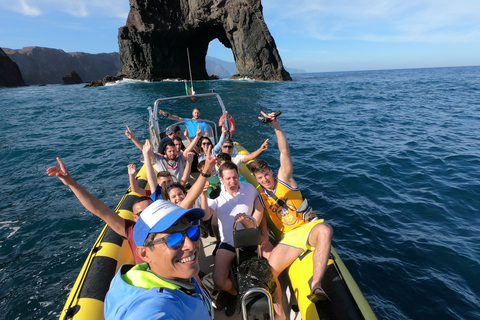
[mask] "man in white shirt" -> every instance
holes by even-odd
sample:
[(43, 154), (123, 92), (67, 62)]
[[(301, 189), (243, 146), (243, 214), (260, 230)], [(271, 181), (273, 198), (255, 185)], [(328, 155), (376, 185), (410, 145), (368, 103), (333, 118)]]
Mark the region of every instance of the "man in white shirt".
[[(202, 200), (202, 207), (206, 212), (205, 220), (209, 218), (215, 211), (217, 216), (219, 227), (221, 242), (215, 256), (215, 262), (213, 272), (213, 278), (215, 286), (231, 295), (228, 300), (233, 301), (233, 310), (235, 307), (235, 297), (238, 293), (229, 276), (229, 272), (236, 255), (233, 242), (233, 226), (236, 220), (238, 222), (237, 229), (250, 228), (254, 226), (253, 220), (243, 218), (247, 215), (253, 216), (258, 223), (262, 228), (262, 243), (269, 241), (266, 224), (263, 218), (263, 208), (259, 199), (257, 190), (250, 183), (240, 183), (237, 166), (231, 162), (227, 162), (219, 168), (220, 178), (222, 183), (220, 195), (214, 199), (208, 199), (208, 206)], [(227, 316), (232, 312), (232, 304), (227, 302), (226, 311)]]

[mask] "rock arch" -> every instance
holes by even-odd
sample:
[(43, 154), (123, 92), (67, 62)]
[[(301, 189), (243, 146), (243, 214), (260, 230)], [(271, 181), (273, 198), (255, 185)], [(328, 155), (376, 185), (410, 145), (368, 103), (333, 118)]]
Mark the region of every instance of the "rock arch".
[(208, 79), (205, 67), (205, 59), (210, 41), (217, 39), (232, 51), (237, 68), (237, 74), (233, 77), (247, 77), (259, 80), (291, 80), (289, 73), (285, 70), (274, 41), (265, 23), (260, 0), (130, 0), (130, 12), (125, 26), (119, 29), (118, 39), (122, 66), (121, 73), (130, 78), (157, 81), (168, 78), (182, 78), (186, 79), (190, 78), (187, 61), (187, 46), (189, 50), (193, 79), (199, 80)]

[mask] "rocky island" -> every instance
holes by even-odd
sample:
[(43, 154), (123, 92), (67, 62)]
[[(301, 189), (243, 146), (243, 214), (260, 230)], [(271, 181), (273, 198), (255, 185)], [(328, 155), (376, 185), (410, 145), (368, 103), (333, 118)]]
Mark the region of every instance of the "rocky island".
[(147, 1), (130, 0), (130, 10), (125, 27), (120, 28), (118, 37), (120, 57), (122, 68), (120, 73), (129, 78), (142, 80), (157, 81), (169, 78), (190, 78), (188, 66), (187, 47), (189, 51), (193, 80), (208, 80), (205, 63), (209, 43), (216, 38), (227, 48), (232, 50), (238, 73), (231, 78), (249, 78), (259, 80), (291, 80), (290, 74), (285, 70), (274, 40), (269, 31), (263, 17), (263, 9), (260, 0), (181, 0), (175, 1), (161, 0), (153, 2)]

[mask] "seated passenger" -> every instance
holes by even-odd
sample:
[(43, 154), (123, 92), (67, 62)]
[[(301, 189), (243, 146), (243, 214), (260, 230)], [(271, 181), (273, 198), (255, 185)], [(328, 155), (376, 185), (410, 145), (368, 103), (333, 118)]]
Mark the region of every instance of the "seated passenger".
[[(165, 197), (171, 200), (174, 199), (175, 203), (187, 209), (193, 207), (197, 198), (199, 197), (209, 177), (210, 177), (216, 162), (216, 158), (210, 154), (211, 147), (207, 151), (207, 159), (204, 167), (197, 179), (187, 194), (182, 184), (173, 184), (172, 190), (176, 191), (176, 195), (170, 195), (170, 193), (165, 193)], [(156, 190), (152, 195), (152, 199), (157, 200), (162, 198), (162, 190), (168, 189), (168, 187), (163, 187), (157, 183), (152, 165), (148, 162), (145, 162), (145, 167), (147, 176), (147, 180), (150, 186), (150, 188)], [(148, 158), (150, 153), (152, 153), (149, 140), (147, 139), (144, 144), (143, 153), (144, 157)], [(187, 175), (187, 171), (185, 171), (185, 175)]]
[(185, 149), (185, 147), (183, 143), (181, 138), (179, 137), (174, 137), (172, 140), (174, 143), (176, 150), (178, 154), (182, 153)]
[[(200, 138), (199, 142), (200, 152), (198, 159), (199, 162), (206, 159), (206, 151), (208, 147), (209, 146), (213, 145), (211, 139), (205, 136)], [(221, 150), (221, 147), (227, 137), (227, 132), (225, 128), (226, 127), (222, 127), (222, 134), (218, 142), (212, 149), (211, 154), (214, 155), (218, 154)]]
[(133, 229), (139, 215), (146, 207), (152, 203), (151, 199), (147, 197), (138, 197), (134, 202), (132, 209), (132, 217), (134, 221), (124, 219), (115, 212), (110, 209), (105, 203), (92, 195), (87, 191), (77, 182), (73, 178), (69, 173), (61, 159), (56, 157), (60, 167), (51, 167), (46, 170), (48, 175), (58, 177), (62, 183), (69, 187), (74, 193), (77, 198), (85, 208), (108, 224), (111, 229), (128, 241), (136, 263), (141, 263), (144, 261), (138, 257), (136, 253), (136, 246), (133, 240)]
[[(149, 159), (154, 161), (154, 167), (157, 172), (162, 171), (167, 171), (171, 172), (173, 177), (177, 182), (181, 181), (186, 163), (185, 159), (188, 155), (193, 149), (195, 145), (191, 144), (187, 147), (183, 153), (178, 154), (175, 146), (172, 141), (165, 144), (165, 155), (150, 153), (150, 158), (146, 158), (145, 161)], [(124, 134), (141, 150), (143, 150), (143, 145), (133, 134), (127, 125), (127, 130)], [(196, 143), (201, 136), (201, 131), (197, 129), (197, 134), (193, 142)]]
[(202, 201), (202, 208), (206, 213), (204, 220), (208, 219), (215, 211), (217, 216), (221, 242), (215, 256), (215, 261), (213, 271), (213, 279), (215, 286), (229, 294), (226, 306), (226, 311), (227, 316), (232, 315), (235, 309), (237, 290), (229, 276), (229, 272), (236, 255), (233, 240), (233, 226), (236, 220), (242, 224), (237, 226), (238, 229), (254, 227), (254, 223), (249, 219), (244, 219), (244, 215), (251, 215), (261, 224), (262, 232), (262, 243), (269, 241), (267, 232), (266, 221), (263, 221), (263, 208), (260, 202), (257, 191), (254, 186), (248, 183), (239, 183), (239, 177), (236, 165), (231, 162), (225, 162), (219, 169), (220, 177), (222, 184), (220, 195), (215, 199), (208, 199), (208, 207), (204, 205), (206, 201)]
[[(152, 193), (152, 190), (146, 190), (140, 187), (139, 187), (138, 183), (136, 179), (136, 164), (128, 164), (128, 172), (130, 184), (131, 191), (137, 193), (141, 195), (150, 197)], [(170, 172), (166, 171), (162, 171), (157, 173), (156, 178), (157, 176), (157, 184), (164, 188), (169, 185), (173, 184), (173, 180)]]
[(261, 203), (275, 225), (282, 233), (282, 240), (272, 249), (270, 254), (266, 253), (268, 261), (277, 282), (277, 288), (274, 294), (275, 306), (275, 312), (281, 318), (285, 319), (282, 304), (282, 291), (278, 281), (278, 277), (282, 271), (289, 267), (297, 258), (307, 250), (313, 250), (313, 275), (310, 282), (311, 294), (307, 296), (313, 303), (320, 302), (327, 305), (330, 300), (321, 286), (321, 282), (324, 275), (329, 257), (333, 232), (331, 226), (320, 219), (311, 211), (297, 212), (304, 202), (303, 196), (293, 176), (293, 165), (287, 140), (278, 120), (274, 113), (266, 114), (262, 112), (263, 117), (259, 119), (266, 119), (274, 129), (277, 137), (278, 148), (280, 152), (280, 167), (277, 174), (277, 178), (274, 178), (273, 172), (265, 161), (257, 160), (251, 164), (251, 171), (263, 189), (260, 195)]
[(195, 278), (200, 269), (199, 264), (200, 236), (199, 227), (191, 223), (204, 217), (204, 212), (200, 209), (184, 209), (164, 200), (158, 200), (146, 208), (140, 216), (134, 230), (134, 239), (137, 246), (137, 254), (145, 263), (135, 265), (123, 265), (115, 276), (105, 297), (104, 314), (105, 319), (130, 320), (149, 319), (213, 320), (214, 312), (210, 298), (199, 285)]
[[(268, 143), (269, 139), (266, 139), (264, 142), (258, 149), (247, 155), (238, 154), (235, 156), (233, 156), (231, 161), (237, 165), (238, 168), (242, 162), (248, 162), (254, 159), (260, 155), (263, 152), (268, 149)], [(222, 152), (228, 154), (232, 156), (234, 146), (233, 141), (232, 139), (226, 139), (222, 146)]]
[[(167, 127), (165, 132), (167, 136), (160, 140), (158, 148), (158, 152), (163, 155), (164, 155), (165, 144), (170, 141), (174, 141), (174, 138), (178, 138), (180, 139), (180, 143), (181, 142), (181, 138), (179, 138), (180, 135), (181, 130), (179, 126), (177, 125), (174, 125)], [(178, 153), (179, 154), (180, 154), (180, 150), (177, 149)]]

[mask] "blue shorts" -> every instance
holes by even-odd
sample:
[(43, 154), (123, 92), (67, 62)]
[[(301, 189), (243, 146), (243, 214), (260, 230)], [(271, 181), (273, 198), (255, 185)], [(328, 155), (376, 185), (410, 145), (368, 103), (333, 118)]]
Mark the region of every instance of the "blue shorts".
[[(235, 253), (235, 248), (229, 244), (227, 243), (221, 242), (219, 246), (219, 249), (222, 249), (230, 251)], [(240, 251), (244, 251), (255, 252), (257, 249), (256, 245), (251, 247), (244, 247), (240, 248)]]

